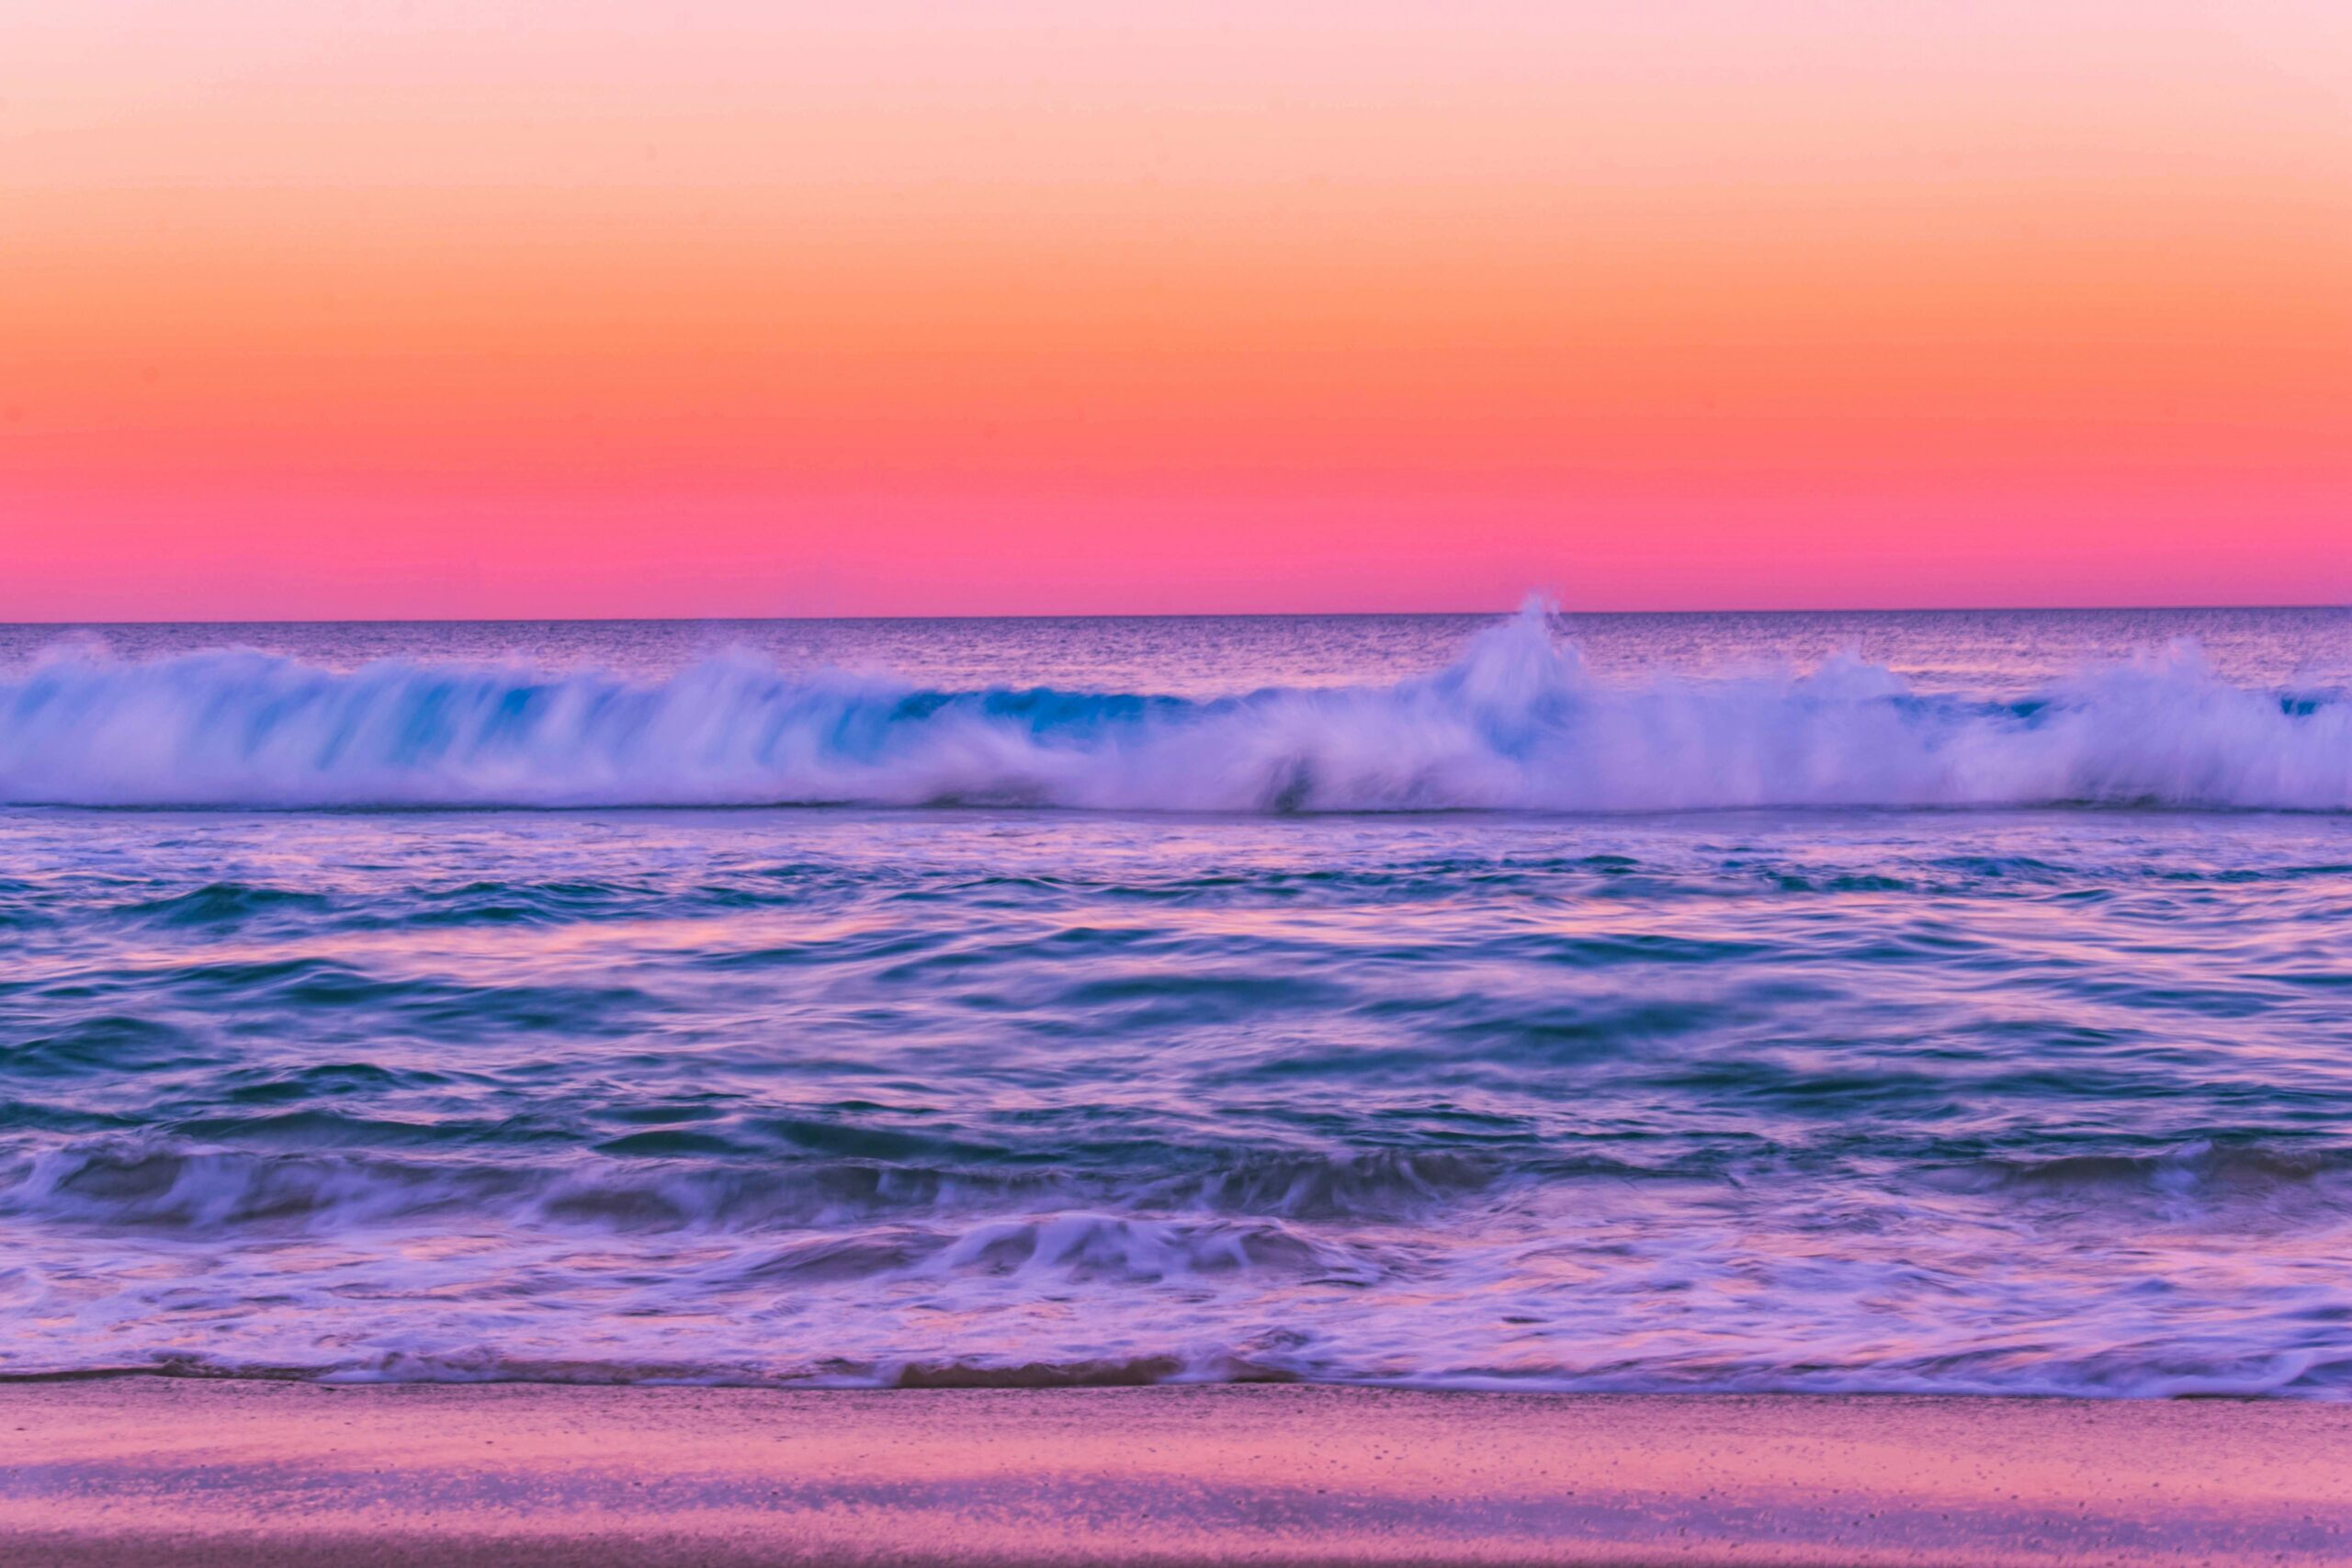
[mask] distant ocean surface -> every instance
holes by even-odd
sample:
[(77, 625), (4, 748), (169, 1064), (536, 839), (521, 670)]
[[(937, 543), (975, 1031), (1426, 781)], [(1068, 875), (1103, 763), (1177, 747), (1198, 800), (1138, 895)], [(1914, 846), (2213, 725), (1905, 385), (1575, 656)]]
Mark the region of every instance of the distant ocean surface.
[(0, 1377), (138, 1370), (345, 1380), (669, 1381), (857, 1385), (1270, 1379), (1547, 1389), (2352, 1396), (2352, 614), (2325, 610), (1515, 617), (0, 627)]

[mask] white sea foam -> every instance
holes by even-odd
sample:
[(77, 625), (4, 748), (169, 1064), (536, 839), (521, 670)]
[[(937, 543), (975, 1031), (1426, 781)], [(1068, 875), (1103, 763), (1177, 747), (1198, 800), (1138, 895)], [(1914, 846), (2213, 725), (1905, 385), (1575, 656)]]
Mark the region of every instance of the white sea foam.
[(1805, 674), (1705, 680), (1664, 673), (1602, 681), (1532, 608), (1482, 633), (1450, 669), (1394, 685), (1267, 690), (1211, 701), (1051, 690), (936, 692), (842, 671), (792, 671), (745, 655), (715, 658), (660, 682), (394, 659), (344, 672), (259, 652), (227, 649), (132, 663), (74, 646), (0, 682), (0, 802), (22, 805), (300, 807), (1009, 804), (1125, 810), (1674, 809), (1785, 806), (1988, 807), (2091, 802), (2334, 811), (2352, 809), (2352, 705), (2337, 694), (2299, 698), (2228, 683), (2188, 645), (2082, 671), (2017, 705), (1916, 695), (1892, 671), (1841, 656)]

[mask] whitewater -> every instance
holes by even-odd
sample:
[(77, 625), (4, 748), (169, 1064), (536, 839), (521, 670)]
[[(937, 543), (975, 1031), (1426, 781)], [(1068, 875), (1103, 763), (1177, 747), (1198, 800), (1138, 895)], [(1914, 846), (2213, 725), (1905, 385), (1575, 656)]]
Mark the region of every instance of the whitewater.
[(1920, 695), (1887, 668), (1841, 654), (1805, 673), (1707, 679), (1653, 673), (1600, 681), (1533, 604), (1437, 673), (1379, 685), (1265, 689), (1210, 699), (1056, 688), (922, 689), (882, 675), (787, 670), (749, 652), (715, 657), (660, 680), (389, 659), (345, 671), (247, 649), (134, 661), (69, 649), (0, 682), (0, 803), (286, 807), (857, 805), (1050, 807), (1146, 811), (1643, 810), (1778, 807), (1984, 807), (2096, 803), (2340, 811), (2352, 807), (2352, 705), (2340, 691), (2251, 690), (2219, 678), (2192, 643), (2073, 673), (2018, 701)]
[(951, 622), (0, 628), (0, 1377), (110, 1374), (876, 1386), (1257, 1380), (1566, 1390), (1839, 1391), (2352, 1399), (2352, 615), (2315, 611), (1552, 618), (1520, 616)]

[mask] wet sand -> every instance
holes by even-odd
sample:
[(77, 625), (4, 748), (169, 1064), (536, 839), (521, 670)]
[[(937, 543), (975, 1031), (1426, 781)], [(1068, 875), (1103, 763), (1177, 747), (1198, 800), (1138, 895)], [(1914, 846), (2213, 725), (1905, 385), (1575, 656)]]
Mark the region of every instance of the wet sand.
[(522, 1386), (363, 1388), (132, 1378), (0, 1386), (0, 1561), (25, 1565), (564, 1564), (1344, 1562), (1766, 1563), (2342, 1562), (2352, 1560), (2352, 1407), (2278, 1403), (1881, 1398), (1546, 1396), (1274, 1387), (854, 1393)]

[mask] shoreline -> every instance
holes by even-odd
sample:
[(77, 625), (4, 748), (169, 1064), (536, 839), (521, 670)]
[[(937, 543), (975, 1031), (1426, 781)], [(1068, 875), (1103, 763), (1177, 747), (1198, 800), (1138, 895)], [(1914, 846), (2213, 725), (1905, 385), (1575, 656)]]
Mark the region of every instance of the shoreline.
[(2352, 1405), (2276, 1399), (2143, 1401), (1994, 1396), (1504, 1393), (1277, 1384), (1051, 1389), (819, 1390), (445, 1383), (350, 1385), (134, 1376), (0, 1383), (0, 1556), (67, 1568), (477, 1564), (1050, 1563), (1996, 1563), (2334, 1562), (2352, 1554)]

